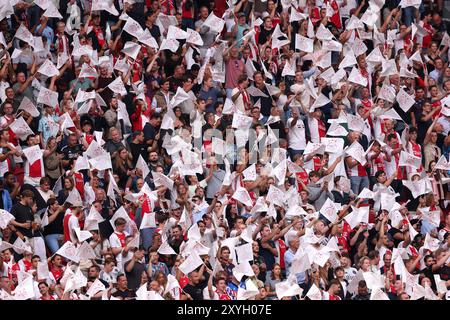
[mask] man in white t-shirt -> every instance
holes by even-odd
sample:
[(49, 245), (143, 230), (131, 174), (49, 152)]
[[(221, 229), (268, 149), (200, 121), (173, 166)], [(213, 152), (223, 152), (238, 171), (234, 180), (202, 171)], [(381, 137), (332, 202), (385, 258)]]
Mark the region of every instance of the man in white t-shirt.
[(302, 154), (306, 147), (306, 143), (305, 126), (303, 122), (299, 117), (299, 113), (298, 108), (292, 108), (292, 117), (288, 119), (287, 124), (289, 131), (288, 136), (289, 142), (289, 146), (288, 150), (291, 158), (293, 161), (293, 157), (297, 154)]
[(75, 230), (80, 227), (79, 223), (79, 219), (81, 218), (79, 213), (80, 213), (82, 207), (82, 203), (79, 201), (75, 201), (75, 203), (71, 204), (70, 208), (66, 209), (65, 216), (63, 221), (65, 236), (65, 241), (70, 241), (75, 244), (79, 243), (79, 241)]

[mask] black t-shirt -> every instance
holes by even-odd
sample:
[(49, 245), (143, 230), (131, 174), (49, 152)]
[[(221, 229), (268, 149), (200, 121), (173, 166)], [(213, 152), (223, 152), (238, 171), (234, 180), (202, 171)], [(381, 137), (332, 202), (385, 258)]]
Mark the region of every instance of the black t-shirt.
[[(142, 273), (145, 271), (145, 265), (141, 263), (137, 262), (135, 262), (133, 269), (129, 272), (125, 272), (125, 274), (127, 278), (128, 283), (128, 287), (133, 290), (137, 290), (139, 287)], [(131, 261), (128, 261), (125, 265), (125, 270), (128, 265)]]
[(152, 36), (153, 37), (154, 37), (156, 41), (159, 41), (159, 39), (161, 35), (160, 28), (156, 25), (152, 25), (152, 27), (153, 28), (149, 29), (150, 33)]
[(182, 79), (180, 78), (176, 78), (172, 76), (172, 77), (169, 78), (169, 84), (171, 93), (172, 92), (176, 92), (178, 87), (182, 87), (183, 83)]
[[(262, 247), (261, 243), (261, 239), (258, 240), (259, 248), (259, 255), (263, 258), (266, 263), (267, 270), (271, 270), (273, 266), (275, 263), (275, 257), (270, 250)], [(276, 248), (275, 243), (273, 240), (270, 240), (266, 242), (273, 248)]]
[(190, 284), (187, 284), (184, 288), (183, 290), (187, 293), (195, 300), (204, 300), (203, 293), (204, 288), (207, 286), (206, 280), (205, 282), (201, 282), (194, 286)]
[[(30, 207), (24, 205), (19, 202), (13, 206), (11, 210), (11, 214), (15, 217), (15, 221), (19, 223), (24, 223), (28, 221), (33, 221), (34, 217)], [(15, 228), (25, 236), (30, 238), (33, 237), (32, 229), (26, 229), (21, 227), (17, 227)]]
[(257, 97), (251, 96), (253, 103), (256, 103), (259, 99), (261, 107), (260, 110), (262, 115), (268, 117), (270, 116), (270, 112), (272, 107), (272, 98), (270, 97), (270, 93), (268, 92), (266, 87), (262, 88), (264, 89), (260, 89), (263, 93), (267, 95), (267, 97)]
[(398, 245), (402, 240), (395, 239), (394, 236), (395, 234), (400, 233), (402, 234), (402, 232), (398, 229), (394, 227), (391, 227), (393, 228), (389, 229), (388, 233), (392, 235), (394, 244), (395, 247), (399, 246)]
[(258, 40), (258, 44), (264, 44), (266, 43), (268, 39), (271, 35), (274, 29), (267, 30), (263, 27), (262, 29), (261, 27), (261, 32), (260, 32)]
[(118, 290), (112, 294), (113, 297), (118, 298), (126, 299), (127, 298), (135, 298), (136, 296), (135, 291), (130, 289), (126, 289), (125, 291)]
[[(64, 212), (59, 212), (55, 220), (44, 227), (44, 231), (43, 234), (44, 236), (54, 234), (64, 234), (63, 224), (64, 216)], [(44, 216), (45, 212), (42, 214), (42, 218)], [(50, 217), (50, 212), (49, 215)]]
[(133, 160), (133, 167), (135, 167), (139, 157), (139, 155), (142, 155), (143, 159), (147, 162), (148, 160), (148, 156), (147, 145), (143, 143), (139, 144), (138, 144), (131, 142), (129, 145)]
[(268, 126), (273, 130), (275, 130), (275, 135), (282, 139), (286, 139), (285, 127), (283, 123), (280, 121), (276, 121), (278, 122), (272, 123)]
[(144, 134), (145, 138), (146, 141), (150, 140), (154, 140), (157, 133), (157, 131), (150, 123), (146, 123), (143, 129)]
[[(79, 157), (78, 156), (82, 155), (83, 150), (81, 144), (77, 144), (77, 145), (70, 147), (72, 146), (67, 145), (63, 147), (62, 147), (60, 152), (64, 155), (63, 160), (75, 160)], [(67, 170), (70, 169), (70, 166), (65, 166), (66, 171)]]
[(437, 289), (436, 283), (434, 278), (434, 274), (437, 274), (437, 272), (435, 273), (433, 273), (432, 268), (432, 266), (428, 266), (420, 271), (420, 273), (422, 273), (429, 279), (430, 279), (431, 284), (431, 288), (436, 291)]

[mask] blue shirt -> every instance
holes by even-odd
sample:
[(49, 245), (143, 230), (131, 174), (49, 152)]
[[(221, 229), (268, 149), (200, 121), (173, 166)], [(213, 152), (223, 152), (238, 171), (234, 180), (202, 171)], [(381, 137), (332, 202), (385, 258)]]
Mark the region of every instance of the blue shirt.
[[(53, 29), (48, 26), (46, 26), (42, 32), (41, 35), (47, 38), (47, 44), (49, 44), (53, 43), (54, 37), (54, 33)], [(39, 33), (42, 28), (41, 24), (36, 27), (35, 34), (36, 35), (38, 35), (38, 31), (39, 31)]]
[(38, 132), (42, 132), (43, 137), (43, 141), (44, 145), (46, 145), (48, 140), (52, 135), (52, 128), (49, 124), (49, 121), (53, 120), (57, 125), (58, 120), (59, 122), (59, 117), (56, 115), (52, 115), (50, 116), (42, 116), (40, 120), (39, 119)]
[(202, 89), (200, 90), (199, 97), (203, 99), (208, 103), (208, 101), (206, 100), (210, 99), (212, 100), (211, 104), (208, 104), (205, 111), (208, 112), (214, 112), (214, 107), (217, 101), (217, 98), (220, 91), (216, 88), (213, 87), (211, 88), (207, 91), (206, 92), (202, 86)]
[[(290, 249), (285, 252), (284, 257), (285, 264), (286, 276), (288, 277), (290, 273), (290, 269), (292, 265), (292, 263), (294, 259), (295, 253), (293, 252)], [(299, 284), (307, 282), (306, 281), (306, 276), (305, 272), (300, 272), (295, 275), (297, 280), (298, 285)]]
[[(155, 276), (158, 271), (163, 272), (166, 276), (170, 273), (169, 272), (168, 268), (166, 264), (162, 262), (158, 262), (157, 264), (153, 264), (151, 265), (152, 269), (152, 278), (154, 281), (155, 277)], [(146, 269), (148, 269), (148, 265), (147, 264)]]

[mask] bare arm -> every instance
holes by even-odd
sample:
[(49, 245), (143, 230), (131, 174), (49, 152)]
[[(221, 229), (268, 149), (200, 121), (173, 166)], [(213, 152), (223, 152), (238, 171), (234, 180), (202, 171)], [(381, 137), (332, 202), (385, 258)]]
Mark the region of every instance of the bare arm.
[(423, 145), (429, 144), (427, 143), (429, 142), (431, 138), (431, 134), (435, 125), (437, 122), (438, 118), (435, 118), (433, 122), (428, 129), (426, 133), (426, 136), (425, 136)]

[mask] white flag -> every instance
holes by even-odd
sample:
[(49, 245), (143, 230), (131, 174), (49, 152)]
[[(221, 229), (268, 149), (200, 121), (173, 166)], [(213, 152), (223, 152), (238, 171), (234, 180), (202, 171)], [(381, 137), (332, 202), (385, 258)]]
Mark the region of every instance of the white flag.
[(5, 229), (11, 220), (15, 219), (15, 218), (12, 214), (7, 211), (3, 209), (0, 209), (0, 229)]
[(332, 223), (336, 221), (338, 218), (338, 214), (337, 216), (338, 209), (333, 201), (329, 198), (327, 198), (327, 199), (319, 211), (324, 217)]
[(188, 39), (189, 35), (189, 33), (175, 26), (171, 25), (170, 24), (167, 34), (167, 39)]
[(37, 100), (37, 103), (42, 103), (42, 104), (50, 106), (54, 108), (58, 105), (58, 93), (54, 91), (44, 88), (46, 87), (41, 86)]
[(48, 3), (50, 4), (46, 10), (43, 14), (43, 16), (50, 17), (48, 18), (53, 18), (62, 19), (63, 17), (58, 10), (55, 5), (51, 2)]
[(234, 199), (246, 205), (247, 206), (252, 206), (253, 204), (252, 200), (248, 192), (245, 188), (241, 187), (238, 187), (232, 197)]
[(185, 92), (182, 87), (178, 87), (177, 90), (176, 94), (174, 95), (170, 101), (170, 106), (171, 104), (172, 108), (177, 106), (187, 100), (191, 98), (188, 93)]
[(134, 37), (137, 38), (141, 37), (144, 31), (139, 23), (130, 17), (128, 17), (123, 29), (125, 31)]
[(80, 243), (91, 238), (93, 236), (91, 232), (84, 230), (79, 229), (81, 228), (75, 228), (75, 232)]
[(109, 0), (93, 0), (92, 2), (91, 11), (98, 11), (103, 10), (108, 12), (115, 16), (119, 16), (119, 13), (115, 7), (113, 1)]
[(157, 44), (156, 39), (151, 36), (150, 31), (146, 28), (139, 38), (138, 37), (138, 41), (152, 48), (158, 49), (159, 47), (158, 42)]
[(187, 28), (188, 38), (187, 36), (186, 42), (199, 46), (203, 46), (204, 43), (202, 38), (200, 34), (194, 30)]
[(369, 210), (370, 208), (368, 206), (364, 207), (357, 208), (352, 206), (352, 212), (344, 217), (344, 218), (353, 230), (359, 223), (363, 222), (364, 223), (368, 223), (369, 214)]
[(209, 16), (207, 18), (202, 25), (202, 27), (204, 26), (209, 27), (211, 31), (218, 33), (220, 33), (224, 27), (225, 25), (225, 21), (217, 16), (216, 17), (212, 11)]
[(32, 46), (34, 46), (34, 38), (32, 34), (24, 24), (21, 24), (19, 28), (18, 28), (16, 32), (15, 37), (27, 43)]
[(122, 52), (133, 59), (135, 61), (141, 49), (141, 45), (137, 43), (131, 41), (127, 41), (124, 46), (124, 47), (121, 52)]
[(98, 279), (96, 279), (91, 285), (86, 294), (89, 297), (91, 297), (98, 293), (98, 292), (106, 290), (105, 285)]
[(181, 265), (179, 265), (178, 269), (184, 273), (182, 274), (189, 275), (189, 273), (193, 271), (201, 265), (203, 264), (203, 261), (197, 253), (194, 252), (188, 256)]
[(142, 178), (145, 179), (150, 172), (150, 171), (147, 164), (143, 158), (140, 154), (138, 160), (136, 164), (136, 168), (140, 169), (142, 172)]
[(35, 117), (39, 117), (40, 113), (39, 111), (33, 103), (29, 98), (25, 96), (22, 100), (19, 106), (18, 111), (21, 110), (23, 110), (27, 112), (32, 116)]
[(169, 50), (174, 53), (177, 52), (178, 49), (180, 44), (176, 39), (164, 39), (161, 44), (160, 49), (161, 50)]
[(72, 261), (79, 264), (80, 258), (78, 254), (78, 250), (75, 246), (71, 241), (68, 241), (64, 243), (64, 244), (55, 254), (61, 255), (63, 257)]
[(320, 24), (318, 29), (316, 33), (316, 38), (320, 40), (332, 40), (334, 36), (333, 35), (329, 29), (325, 28), (326, 27), (322, 24)]
[(348, 78), (348, 81), (358, 84), (364, 87), (368, 85), (367, 84), (368, 82), (366, 77), (364, 77), (356, 67), (353, 67), (353, 68)]
[(409, 111), (409, 110), (415, 103), (416, 102), (414, 98), (404, 91), (401, 87), (396, 97), (397, 99), (397, 101), (400, 107), (405, 113)]
[(322, 294), (319, 288), (313, 283), (308, 292), (306, 295), (310, 300), (323, 300), (322, 298)]
[(375, 193), (369, 189), (368, 188), (364, 188), (357, 197), (361, 199), (372, 199), (374, 198), (376, 193)]
[(124, 96), (127, 95), (127, 91), (121, 78), (122, 77), (118, 77), (106, 87), (110, 88), (114, 93), (122, 94), (120, 95)]
[(442, 170), (446, 170), (446, 171), (450, 170), (450, 164), (448, 160), (446, 159), (445, 155), (442, 155), (439, 159), (435, 166), (436, 169)]
[(98, 76), (98, 74), (95, 68), (92, 67), (85, 63), (83, 63), (79, 76), (79, 78), (83, 78), (81, 77), (88, 78), (97, 78)]
[(36, 161), (42, 159), (43, 153), (39, 145), (34, 145), (36, 146), (28, 147), (23, 149), (23, 152), (26, 158), (27, 158), (30, 165), (34, 163)]
[(244, 179), (244, 181), (255, 181), (257, 177), (256, 168), (256, 164), (253, 164), (247, 168), (242, 172)]
[(357, 64), (356, 58), (354, 52), (351, 50), (347, 52), (347, 53), (344, 57), (344, 58), (339, 65), (339, 69), (341, 69), (349, 67)]
[(399, 164), (397, 165), (402, 166), (406, 166), (418, 169), (421, 167), (421, 158), (404, 151), (401, 151), (400, 155)]
[(21, 115), (21, 117), (17, 119), (12, 123), (8, 126), (21, 140), (25, 140), (29, 135), (34, 134), (34, 133), (23, 118)]
[(91, 99), (95, 99), (96, 97), (96, 92), (94, 91), (87, 92), (80, 89), (77, 94), (77, 95), (75, 99), (75, 103), (83, 102), (87, 101)]

